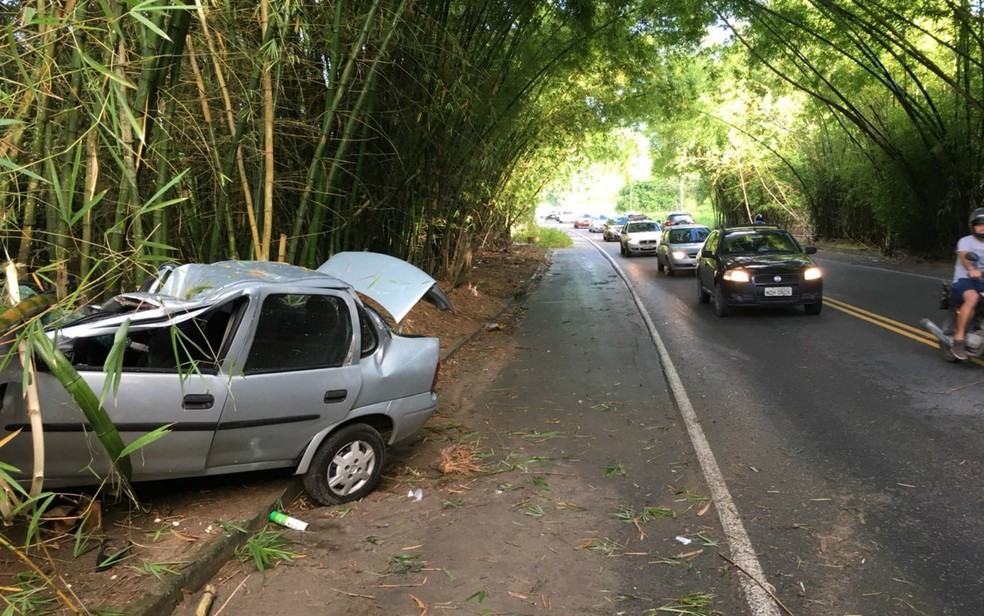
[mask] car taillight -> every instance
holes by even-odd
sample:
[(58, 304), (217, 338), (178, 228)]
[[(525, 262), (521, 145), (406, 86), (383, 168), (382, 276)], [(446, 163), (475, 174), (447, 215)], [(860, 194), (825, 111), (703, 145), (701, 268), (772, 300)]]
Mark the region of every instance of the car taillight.
[(433, 393), (436, 391), (436, 387), (438, 382), (440, 367), (441, 363), (439, 358), (436, 364), (430, 391)]

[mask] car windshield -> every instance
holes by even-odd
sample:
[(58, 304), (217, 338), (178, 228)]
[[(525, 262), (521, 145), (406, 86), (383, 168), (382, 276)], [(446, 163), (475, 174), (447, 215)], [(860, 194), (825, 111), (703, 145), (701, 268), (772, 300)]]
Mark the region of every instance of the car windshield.
[(653, 232), (660, 231), (660, 227), (657, 223), (650, 221), (645, 222), (637, 222), (631, 223), (626, 226), (626, 231), (630, 233), (647, 232)]
[(791, 236), (784, 232), (738, 232), (729, 234), (724, 238), (721, 253), (724, 254), (750, 254), (789, 253), (800, 252), (799, 248)]
[(709, 234), (709, 229), (703, 228), (679, 228), (669, 230), (667, 241), (670, 243), (694, 243), (703, 242)]

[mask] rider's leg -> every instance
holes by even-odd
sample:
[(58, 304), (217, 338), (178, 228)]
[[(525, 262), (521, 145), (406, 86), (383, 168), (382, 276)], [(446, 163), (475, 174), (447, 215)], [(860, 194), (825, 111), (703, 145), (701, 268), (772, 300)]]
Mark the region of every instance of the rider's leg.
[(966, 329), (972, 318), (975, 312), (980, 295), (975, 289), (968, 289), (963, 292), (962, 297), (962, 303), (957, 312), (956, 327), (954, 338), (955, 341), (962, 341), (965, 337)]

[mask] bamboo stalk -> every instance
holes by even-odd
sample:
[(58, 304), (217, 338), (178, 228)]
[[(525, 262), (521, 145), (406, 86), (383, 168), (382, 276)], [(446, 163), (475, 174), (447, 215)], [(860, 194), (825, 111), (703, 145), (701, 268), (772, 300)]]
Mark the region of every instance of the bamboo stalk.
[[(32, 441), (34, 454), (31, 486), (29, 494), (33, 498), (40, 494), (44, 479), (44, 464), (45, 458), (43, 426), (37, 387), (37, 375), (28, 342), (24, 337), (31, 334), (25, 334), (18, 343), (18, 353), (21, 364), (28, 377), (27, 386), (24, 393), (26, 402), (26, 408), (32, 433)], [(21, 302), (18, 275), (16, 266), (12, 261), (8, 261), (5, 270), (7, 294), (13, 306)]]

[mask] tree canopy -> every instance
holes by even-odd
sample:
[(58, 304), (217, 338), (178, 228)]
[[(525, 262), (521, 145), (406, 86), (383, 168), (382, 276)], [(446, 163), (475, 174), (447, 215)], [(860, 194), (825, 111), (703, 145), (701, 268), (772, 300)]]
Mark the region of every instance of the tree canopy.
[(151, 0), (142, 3), (69, 0), (54, 2), (0, 1), (6, 51), (0, 57), (0, 195), (7, 256), (48, 278), (63, 295), (72, 288), (100, 294), (129, 286), (165, 260), (276, 259), (313, 267), (338, 250), (373, 250), (400, 256), (453, 281), (467, 271), (473, 250), (507, 241), (512, 225), (530, 218), (537, 201), (588, 162), (624, 158), (625, 130), (641, 131), (651, 139), (654, 181), (648, 188), (669, 193), (681, 175), (700, 178), (700, 194), (712, 203), (721, 221), (746, 220), (757, 211), (812, 235), (846, 237), (892, 249), (942, 253), (966, 228), (966, 212), (981, 201), (984, 34), (980, 4), (965, 0), (571, 0), (429, 0), (198, 2)]

